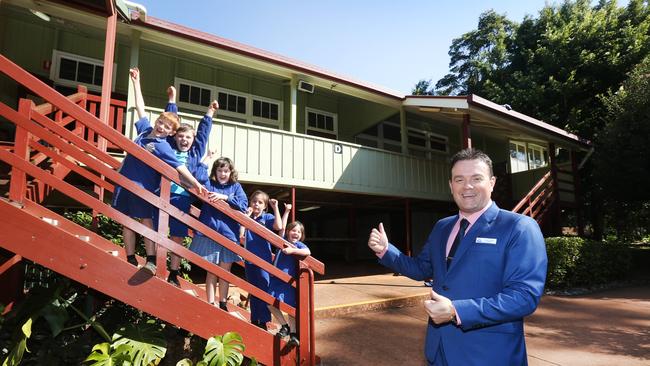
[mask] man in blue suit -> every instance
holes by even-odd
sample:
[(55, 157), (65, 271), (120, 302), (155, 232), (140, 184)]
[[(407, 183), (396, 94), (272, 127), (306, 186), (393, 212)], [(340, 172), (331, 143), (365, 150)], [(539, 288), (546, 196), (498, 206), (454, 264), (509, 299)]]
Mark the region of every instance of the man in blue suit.
[(464, 149), (451, 158), (451, 178), (449, 183), (452, 195), (459, 209), (459, 214), (437, 221), (421, 253), (416, 257), (407, 257), (389, 242), (382, 224), (371, 232), (368, 245), (380, 257), (380, 263), (415, 280), (433, 279), (431, 299), (424, 302), (424, 307), (430, 318), (427, 330), (425, 352), (428, 365), (527, 365), (523, 318), (535, 311), (543, 292), (547, 267), (547, 258), (544, 239), (536, 222), (530, 217), (499, 209), (490, 197), (497, 178), (493, 176), (491, 159), (478, 149)]

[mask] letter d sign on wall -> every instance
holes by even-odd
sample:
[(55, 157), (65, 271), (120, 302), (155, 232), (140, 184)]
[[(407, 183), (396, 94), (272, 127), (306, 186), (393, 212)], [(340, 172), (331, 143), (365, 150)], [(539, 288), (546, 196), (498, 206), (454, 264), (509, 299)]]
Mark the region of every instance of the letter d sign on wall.
[(342, 145), (340, 144), (334, 144), (333, 147), (333, 152), (336, 154), (342, 154)]

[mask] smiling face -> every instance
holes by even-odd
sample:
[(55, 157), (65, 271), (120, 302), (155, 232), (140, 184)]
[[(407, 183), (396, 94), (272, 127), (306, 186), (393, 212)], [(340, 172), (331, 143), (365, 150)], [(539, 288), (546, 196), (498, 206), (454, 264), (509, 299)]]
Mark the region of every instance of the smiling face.
[(292, 227), (288, 230), (287, 236), (287, 240), (292, 243), (295, 243), (299, 241), (303, 240), (303, 229), (302, 225), (296, 225)]
[(217, 168), (214, 172), (214, 179), (221, 184), (226, 184), (228, 183), (230, 179), (231, 171), (230, 166), (226, 165), (224, 165), (217, 167)]
[(478, 212), (487, 206), (491, 199), (491, 195), (496, 181), (495, 177), (491, 175), (489, 166), (483, 161), (476, 159), (471, 160), (461, 160), (456, 162), (451, 170), (451, 179), (449, 183), (452, 195), (461, 212), (467, 215)]
[(182, 152), (190, 151), (189, 150), (195, 138), (193, 130), (183, 130), (179, 129), (174, 136), (174, 139), (176, 143), (177, 149)]
[(174, 134), (175, 130), (177, 126), (174, 122), (162, 116), (160, 116), (156, 121), (153, 129), (153, 133), (156, 137), (161, 138), (165, 138)]

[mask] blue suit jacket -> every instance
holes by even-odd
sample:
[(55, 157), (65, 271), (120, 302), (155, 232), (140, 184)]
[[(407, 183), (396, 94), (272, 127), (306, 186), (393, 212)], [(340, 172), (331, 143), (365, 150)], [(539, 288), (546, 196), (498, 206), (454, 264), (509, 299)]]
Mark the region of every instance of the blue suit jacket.
[(458, 247), (451, 265), (447, 271), (445, 255), (447, 239), (459, 215), (445, 218), (436, 223), (421, 253), (416, 257), (408, 257), (391, 245), (379, 262), (384, 265), (415, 280), (433, 279), (435, 292), (452, 300), (461, 322), (460, 327), (450, 323), (436, 325), (430, 320), (427, 331), (425, 351), (428, 362), (432, 363), (441, 342), (448, 365), (527, 365), (527, 360), (522, 318), (534, 312), (542, 295), (546, 276), (547, 258), (544, 239), (536, 222), (530, 217), (500, 209), (493, 203), (467, 232)]

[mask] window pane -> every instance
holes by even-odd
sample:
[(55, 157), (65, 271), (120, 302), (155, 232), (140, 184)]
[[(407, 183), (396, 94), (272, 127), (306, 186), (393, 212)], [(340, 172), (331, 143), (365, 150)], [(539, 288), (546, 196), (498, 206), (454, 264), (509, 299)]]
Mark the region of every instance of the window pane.
[(208, 106), (211, 102), (211, 93), (209, 89), (201, 89), (201, 105), (204, 106)]
[(330, 131), (334, 131), (333, 120), (334, 119), (330, 116), (326, 116), (325, 121), (325, 129), (329, 130)]
[(318, 114), (317, 117), (317, 127), (320, 129), (325, 129), (325, 116), (321, 114)]
[(389, 125), (383, 125), (383, 135), (384, 139), (392, 140), (397, 141), (401, 141), (400, 127)]
[(270, 105), (270, 114), (269, 118), (273, 119), (274, 120), (279, 120), (278, 105), (273, 103), (271, 104)]
[(413, 132), (409, 132), (408, 139), (408, 144), (422, 147), (426, 147), (426, 141), (425, 136), (423, 133)]
[(189, 102), (189, 97), (190, 89), (189, 85), (185, 84), (179, 84), (179, 89), (180, 87), (179, 94), (179, 101), (184, 102)]
[(94, 73), (94, 79), (93, 84), (96, 85), (100, 86), (102, 85), (103, 73), (103, 66), (95, 66)]
[(316, 127), (316, 121), (317, 117), (315, 113), (311, 112), (309, 112), (308, 115), (308, 125), (311, 127)]
[(242, 97), (237, 97), (237, 112), (240, 113), (245, 114), (246, 112), (246, 98)]
[(200, 105), (200, 88), (195, 86), (191, 86), (190, 89), (190, 102), (191, 104)]
[(270, 118), (269, 112), (270, 110), (270, 104), (266, 102), (262, 102), (262, 117), (267, 119)]
[(59, 78), (63, 79), (76, 81), (76, 73), (77, 63), (76, 61), (64, 58), (60, 58), (60, 63)]
[(228, 102), (227, 94), (220, 92), (218, 94), (218, 102), (220, 106), (221, 109), (227, 110), (227, 106)]
[(375, 125), (363, 131), (363, 135), (364, 134), (372, 136), (377, 136), (378, 134), (378, 125)]
[(77, 81), (84, 83), (90, 84), (93, 82), (94, 72), (94, 65), (87, 63), (83, 62), (79, 62), (78, 64)]
[(253, 116), (261, 116), (261, 102), (257, 100), (253, 100)]
[(443, 139), (437, 137), (431, 136), (430, 139), (430, 148), (433, 150), (441, 151), (445, 152), (447, 150), (446, 141)]
[(234, 95), (230, 95), (229, 93), (227, 97), (228, 99), (227, 106), (227, 110), (230, 111), (237, 112), (237, 97)]

